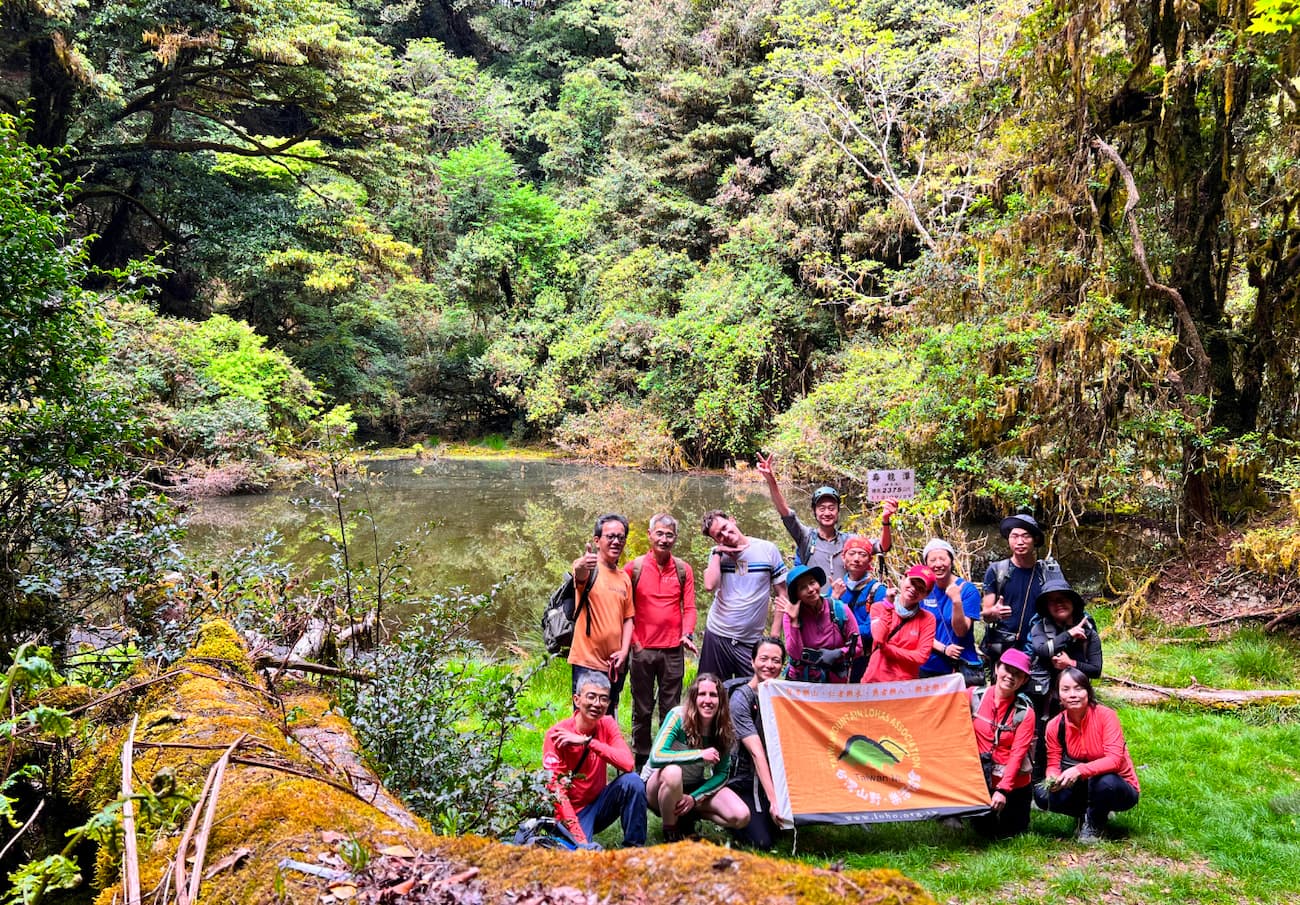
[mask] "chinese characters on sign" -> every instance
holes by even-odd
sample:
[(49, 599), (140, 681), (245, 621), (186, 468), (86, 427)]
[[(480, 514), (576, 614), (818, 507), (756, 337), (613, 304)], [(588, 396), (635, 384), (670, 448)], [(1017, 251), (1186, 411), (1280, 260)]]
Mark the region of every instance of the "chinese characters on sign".
[(877, 502), (887, 499), (912, 499), (915, 494), (915, 477), (912, 468), (901, 469), (875, 470), (868, 472), (867, 489), (868, 487), (868, 501)]

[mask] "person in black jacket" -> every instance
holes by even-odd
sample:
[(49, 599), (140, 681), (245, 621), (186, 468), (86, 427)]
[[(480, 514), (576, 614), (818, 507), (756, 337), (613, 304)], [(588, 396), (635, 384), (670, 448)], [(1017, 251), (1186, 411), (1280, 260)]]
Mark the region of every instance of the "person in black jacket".
[(1035, 611), (1029, 634), (1029, 648), (1034, 660), (1028, 690), (1039, 722), (1035, 752), (1035, 780), (1041, 779), (1046, 765), (1046, 749), (1043, 730), (1048, 720), (1060, 712), (1061, 707), (1056, 691), (1058, 677), (1066, 669), (1078, 669), (1091, 680), (1101, 676), (1103, 661), (1101, 639), (1092, 617), (1086, 613), (1083, 599), (1063, 577), (1053, 576), (1044, 583), (1034, 603)]

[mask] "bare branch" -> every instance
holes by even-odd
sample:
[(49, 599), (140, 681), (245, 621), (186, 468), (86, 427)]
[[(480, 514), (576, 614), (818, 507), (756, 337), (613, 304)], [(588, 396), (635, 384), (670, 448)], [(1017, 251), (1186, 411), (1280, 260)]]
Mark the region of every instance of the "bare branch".
[(1166, 296), (1172, 303), (1183, 333), (1183, 339), (1193, 359), (1193, 378), (1191, 382), (1191, 394), (1203, 396), (1208, 387), (1209, 372), (1211, 364), (1190, 311), (1179, 290), (1156, 281), (1150, 266), (1135, 214), (1140, 197), (1133, 174), (1115, 149), (1099, 137), (1091, 139), (1091, 146), (1112, 162), (1122, 177), (1126, 187), (1126, 199), (1123, 215), (1128, 225), (1133, 245), (1133, 254), (1146, 280), (1148, 287)]

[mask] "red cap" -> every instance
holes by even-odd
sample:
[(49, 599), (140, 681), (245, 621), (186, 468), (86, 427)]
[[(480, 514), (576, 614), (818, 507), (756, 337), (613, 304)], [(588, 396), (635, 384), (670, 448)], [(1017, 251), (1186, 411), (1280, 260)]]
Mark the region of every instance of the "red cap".
[(909, 580), (917, 579), (923, 582), (925, 586), (925, 592), (928, 594), (934, 587), (937, 577), (933, 571), (927, 566), (918, 564), (911, 567), (906, 574), (906, 578)]

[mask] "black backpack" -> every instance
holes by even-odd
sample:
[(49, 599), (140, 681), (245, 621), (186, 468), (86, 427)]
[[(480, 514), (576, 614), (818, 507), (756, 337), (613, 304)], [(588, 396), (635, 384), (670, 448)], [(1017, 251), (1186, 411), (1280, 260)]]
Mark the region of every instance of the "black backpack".
[(591, 616), (589, 604), (589, 594), (594, 585), (596, 576), (593, 570), (578, 600), (573, 574), (566, 574), (564, 582), (552, 594), (541, 618), (541, 633), (548, 653), (555, 655), (567, 655), (571, 647), (577, 618), (585, 610), (585, 633), (589, 636), (591, 632)]

